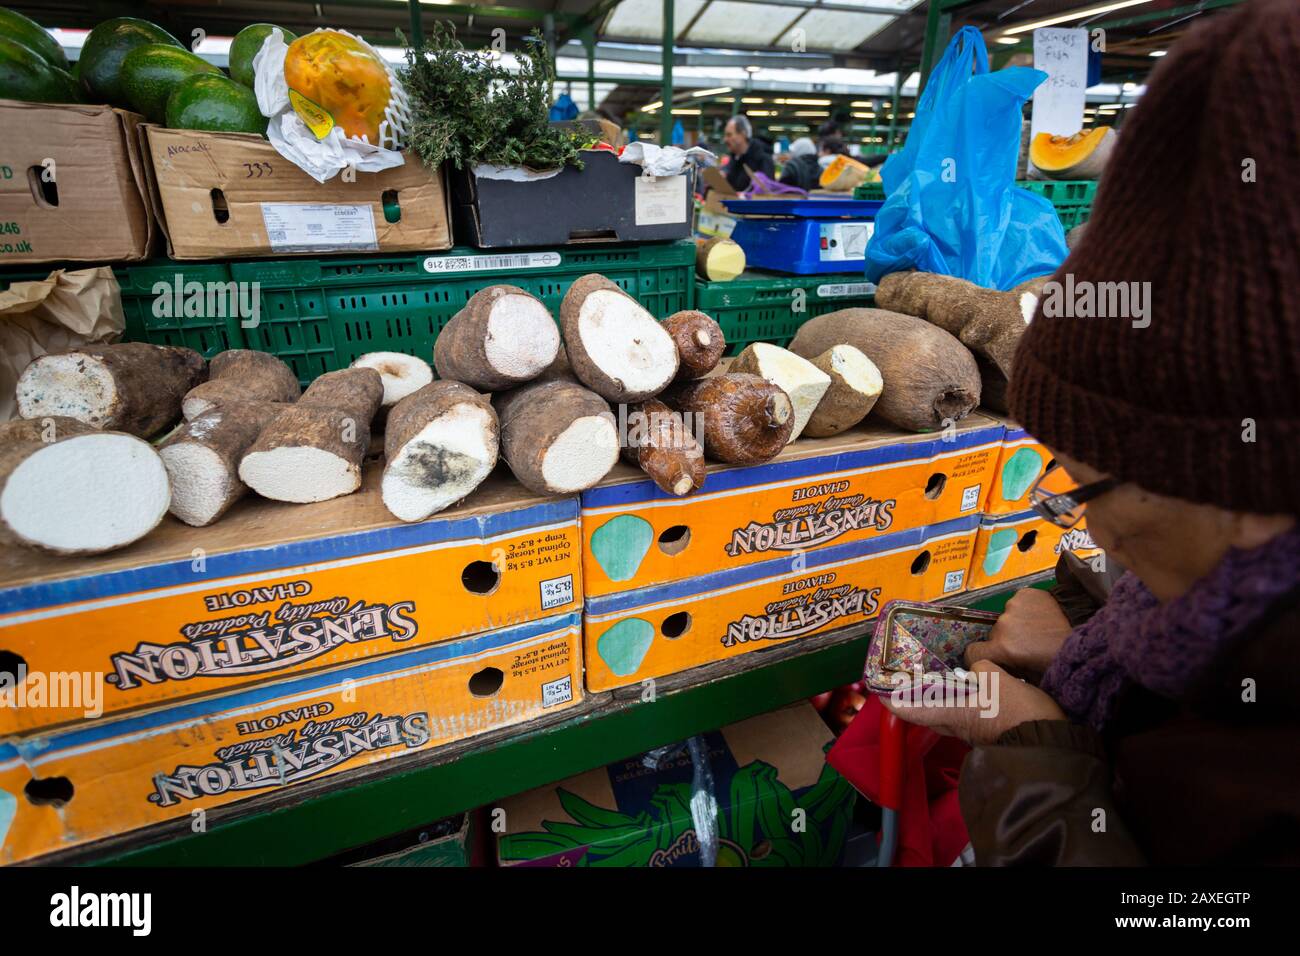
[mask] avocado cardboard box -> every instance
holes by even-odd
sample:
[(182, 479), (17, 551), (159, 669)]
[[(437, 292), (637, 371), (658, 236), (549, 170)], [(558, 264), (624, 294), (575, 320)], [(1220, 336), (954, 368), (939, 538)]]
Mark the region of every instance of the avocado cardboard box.
[(965, 590), (980, 515), (972, 515), (934, 525), (854, 540), (656, 586), (586, 599), (584, 626), (584, 656), (587, 689), (596, 692), (642, 682), (870, 620), (891, 599), (931, 601)]
[(572, 707), (582, 699), (578, 614), (570, 613), (245, 689), (228, 695), (81, 724), (48, 734), (0, 743), (0, 812), (0, 864), (13, 863), (173, 821), (188, 832), (196, 810), (206, 812), (255, 797), (267, 798), (245, 811), (265, 810), (275, 795), (341, 774), (366, 768)]
[(146, 179), (145, 162), (136, 135), (141, 116), (106, 106), (31, 103), (0, 99), (0, 263), (0, 267), (25, 263), (138, 261), (151, 255), (155, 231)]
[(691, 174), (643, 178), (639, 164), (621, 163), (614, 152), (599, 149), (582, 151), (583, 170), (569, 164), (558, 170), (537, 171), (522, 167), (498, 167), (484, 164), (471, 169), (450, 169), (455, 228), (458, 240), (483, 248), (523, 246), (554, 246), (577, 242), (628, 242), (684, 239), (692, 234)]
[(1018, 513), (1029, 508), (1029, 492), (1048, 468), (1055, 463), (1050, 451), (1010, 418), (981, 408), (984, 415), (1002, 422), (1005, 428), (1002, 444), (984, 507), (987, 515), (1006, 515)]
[(386, 510), (379, 495), (380, 465), (373, 462), (358, 493), (315, 504), (289, 504), (247, 497), (212, 527), (192, 528), (169, 516), (152, 534), (124, 550), (88, 558), (60, 557), (12, 547), (0, 553), (0, 737), (150, 705), (155, 705), (393, 653), (581, 608), (579, 512), (575, 498), (537, 498), (506, 478), (493, 475), (460, 505), (420, 522), (404, 524)]
[(311, 255), (348, 252), (437, 251), (452, 247), (449, 204), (441, 173), (427, 168), (411, 153), (403, 165), (376, 173), (357, 172), (350, 183), (342, 173), (322, 185), (282, 155), (260, 135), (177, 130), (148, 125), (141, 127), (150, 160), (149, 173), (159, 220), (172, 258), (184, 260), (256, 256)]
[(981, 512), (1001, 445), (1003, 424), (972, 414), (948, 431), (919, 434), (868, 424), (828, 439), (798, 439), (768, 463), (752, 466), (711, 465), (701, 492), (679, 498), (663, 492), (639, 469), (619, 464), (599, 486), (582, 493), (584, 583), (588, 598), (677, 581), (833, 544), (860, 541)]
[(982, 521), (973, 550), (969, 582), (970, 589), (978, 589), (1055, 568), (1062, 551), (1070, 551), (1083, 559), (1101, 553), (1082, 520), (1071, 529), (1063, 529), (1045, 520), (1031, 510), (1012, 515), (988, 516)]
[[(824, 761), (834, 736), (810, 704), (803, 702), (703, 734), (717, 804), (718, 867), (831, 867), (840, 860), (856, 800), (852, 786)], [(700, 840), (692, 814), (692, 760), (685, 747), (648, 765), (639, 755), (503, 801), (505, 832), (498, 837), (498, 860), (503, 866), (588, 867), (693, 867), (701, 865)]]

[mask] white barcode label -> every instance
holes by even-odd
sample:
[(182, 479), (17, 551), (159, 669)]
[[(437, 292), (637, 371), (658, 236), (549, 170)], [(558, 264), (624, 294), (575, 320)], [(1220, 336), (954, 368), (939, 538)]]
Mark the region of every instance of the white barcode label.
[(571, 677), (567, 676), (560, 679), (546, 683), (542, 685), (542, 704), (544, 708), (571, 701), (573, 697)]
[(369, 205), (264, 203), (260, 207), (270, 247), (278, 252), (378, 251), (378, 244), (372, 209)]
[(868, 282), (860, 283), (844, 283), (819, 285), (816, 291), (819, 296), (825, 298), (836, 297), (867, 296), (874, 295), (876, 290), (875, 284)]
[(563, 606), (573, 601), (573, 575), (569, 574), (561, 577), (542, 581), (540, 585), (541, 607), (544, 610)]
[(447, 273), (513, 269), (529, 269), (553, 267), (560, 265), (563, 256), (557, 252), (540, 252), (485, 255), (449, 256), (429, 257), (424, 260), (423, 266), (425, 271), (431, 273)]
[(946, 573), (944, 579), (943, 593), (949, 593), (961, 590), (963, 586), (965, 569)]
[(978, 485), (965, 487), (962, 492), (960, 511), (964, 512), (976, 508), (980, 502), (980, 493), (981, 485)]

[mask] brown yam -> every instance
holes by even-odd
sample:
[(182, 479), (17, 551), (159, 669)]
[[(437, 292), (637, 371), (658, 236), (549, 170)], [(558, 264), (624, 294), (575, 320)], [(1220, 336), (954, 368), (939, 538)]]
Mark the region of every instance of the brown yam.
[(664, 402), (682, 414), (687, 426), (695, 426), (697, 415), (702, 421), (696, 433), (702, 429), (704, 450), (708, 456), (727, 463), (750, 464), (764, 462), (776, 456), (787, 443), (794, 426), (794, 411), (789, 398), (783, 390), (757, 375), (730, 372), (676, 385), (662, 397)]
[(679, 414), (657, 399), (650, 399), (631, 408), (626, 420), (628, 440), (623, 447), (623, 456), (626, 461), (639, 467), (665, 492), (679, 497), (703, 488), (706, 474), (703, 448), (687, 428)]
[(183, 396), (206, 377), (207, 369), (201, 354), (187, 348), (136, 343), (120, 343), (44, 355), (31, 362), (19, 377), (16, 392), (20, 418), (69, 417), (101, 429), (121, 431), (147, 439), (163, 431), (180, 419)]
[(815, 317), (804, 323), (789, 347), (795, 353), (812, 359), (838, 344), (849, 344), (862, 351), (877, 367), (883, 380), (883, 390), (870, 414), (899, 427), (917, 431), (936, 429), (962, 418), (980, 401), (980, 377), (973, 355), (955, 337), (920, 318), (879, 309), (850, 308)]
[(725, 336), (719, 324), (705, 313), (694, 310), (678, 311), (662, 321), (663, 326), (670, 334), (677, 348), (679, 356), (679, 366), (676, 379), (680, 381), (704, 377), (716, 368), (726, 348)]
[(604, 276), (590, 274), (580, 278), (571, 285), (561, 304), (561, 324), (569, 362), (577, 378), (589, 388), (610, 402), (625, 403), (641, 401), (660, 393), (674, 378), (678, 369), (678, 354), (671, 335), (632, 297)]
[(559, 331), (551, 313), (540, 300), (517, 286), (498, 284), (481, 289), (447, 322), (435, 341), (434, 364), (439, 377), (464, 383), (482, 391), (495, 391), (513, 387), (534, 379), (553, 362), (560, 344)]
[(829, 377), (806, 359), (776, 345), (760, 342), (748, 345), (728, 367), (728, 371), (755, 374), (778, 386), (786, 393), (792, 405), (794, 422), (788, 441), (794, 441), (799, 437), (830, 385)]
[(545, 495), (574, 493), (596, 485), (618, 461), (620, 446), (616, 423), (607, 403), (597, 394), (576, 383), (561, 378), (530, 383), (519, 388), (494, 396), (493, 403), (497, 411), (500, 429), (500, 451), (518, 480), (531, 491)]
[(226, 402), (267, 402), (290, 403), (299, 398), (300, 390), (297, 376), (289, 366), (276, 356), (263, 352), (244, 349), (233, 349), (218, 353), (210, 363), (208, 381), (190, 390), (184, 397), (183, 406), (184, 416), (188, 421)]
[(878, 369), (861, 351), (849, 344), (835, 346), (810, 361), (830, 378), (830, 385), (805, 427), (804, 434), (809, 437), (828, 437), (839, 434), (862, 421), (875, 405), (883, 388), (883, 380)]

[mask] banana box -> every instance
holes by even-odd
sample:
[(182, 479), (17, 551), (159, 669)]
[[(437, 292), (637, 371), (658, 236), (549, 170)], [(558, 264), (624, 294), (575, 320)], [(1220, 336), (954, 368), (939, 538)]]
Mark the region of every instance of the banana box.
[(126, 550), (87, 558), (57, 557), (11, 547), (0, 554), (0, 737), (213, 693), (581, 609), (579, 512), (576, 498), (539, 498), (505, 478), (491, 478), (462, 504), (421, 522), (405, 524), (386, 511), (379, 494), (380, 467), (369, 467), (362, 490), (348, 496), (305, 506), (247, 498), (210, 528), (191, 528), (170, 517), (150, 535)]
[(575, 612), (249, 688), (226, 696), (97, 721), (0, 744), (0, 863), (13, 863), (185, 818), (184, 827), (202, 813), (383, 762), (394, 761), (456, 741), (575, 706), (581, 699), (580, 616)]
[(587, 599), (584, 623), (584, 656), (588, 691), (602, 691), (672, 674), (872, 619), (886, 602), (897, 599), (932, 600), (964, 590), (979, 521), (978, 514), (935, 525), (861, 539), (648, 588)]
[(1083, 520), (1070, 529), (1063, 529), (1045, 520), (1031, 510), (1012, 515), (985, 518), (980, 527), (975, 544), (968, 584), (971, 589), (978, 589), (1051, 569), (1064, 551), (1071, 551), (1080, 557), (1089, 557), (1101, 553), (1089, 533)]
[(989, 515), (1010, 515), (1029, 509), (1029, 494), (1034, 485), (1054, 462), (1051, 452), (1012, 420), (981, 410), (983, 414), (1002, 420), (1005, 430), (984, 506), (984, 512)]
[(1003, 438), (1004, 424), (973, 414), (945, 432), (917, 434), (868, 425), (831, 438), (797, 440), (770, 462), (753, 466), (710, 465), (702, 491), (679, 498), (663, 492), (641, 470), (620, 464), (601, 485), (582, 493), (584, 583), (587, 598), (681, 581), (837, 544), (863, 541), (981, 513)]

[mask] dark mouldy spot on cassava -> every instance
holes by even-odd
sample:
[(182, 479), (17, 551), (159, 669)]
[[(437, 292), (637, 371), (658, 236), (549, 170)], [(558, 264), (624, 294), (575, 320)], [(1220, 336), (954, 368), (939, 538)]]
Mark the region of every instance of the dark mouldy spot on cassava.
[(419, 441), (407, 446), (404, 455), (394, 467), (400, 477), (416, 486), (430, 488), (448, 485), (457, 486), (471, 483), (479, 464), (473, 457)]

